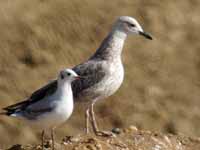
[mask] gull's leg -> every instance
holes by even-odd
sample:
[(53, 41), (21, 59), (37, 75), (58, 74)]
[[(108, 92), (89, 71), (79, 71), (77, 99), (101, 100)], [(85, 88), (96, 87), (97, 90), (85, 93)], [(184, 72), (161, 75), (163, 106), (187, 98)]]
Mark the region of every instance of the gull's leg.
[(45, 130), (42, 130), (41, 138), (42, 142), (42, 150), (44, 150), (44, 142)]
[(85, 114), (85, 131), (87, 135), (89, 132), (89, 118), (90, 120), (89, 108), (87, 108)]
[(95, 134), (99, 131), (95, 117), (94, 108), (95, 101), (91, 103), (89, 111), (91, 118), (91, 122), (93, 129), (95, 133)]
[(94, 105), (96, 101), (92, 102), (92, 104), (90, 106), (90, 110), (91, 122), (93, 129), (94, 133), (98, 136), (110, 137), (115, 135), (111, 133), (113, 132), (104, 131), (100, 131), (98, 128), (97, 123), (95, 117), (94, 109)]
[(52, 128), (51, 130), (51, 134), (52, 144), (52, 150), (55, 150), (55, 146), (54, 143), (55, 145), (54, 140), (54, 129), (56, 128)]

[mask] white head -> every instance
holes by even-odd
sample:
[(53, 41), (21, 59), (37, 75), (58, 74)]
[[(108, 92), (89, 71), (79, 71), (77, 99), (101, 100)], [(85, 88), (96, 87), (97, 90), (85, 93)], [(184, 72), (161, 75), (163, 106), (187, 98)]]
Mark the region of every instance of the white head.
[(127, 16), (122, 16), (120, 17), (119, 17), (115, 24), (113, 28), (113, 30), (117, 30), (123, 32), (127, 34), (138, 34), (143, 36), (148, 39), (152, 40), (152, 38), (148, 33), (144, 32), (142, 28), (138, 22), (137, 21), (137, 20), (131, 17)]
[(77, 72), (75, 72), (71, 69), (63, 69), (65, 70), (61, 70), (58, 76), (58, 81), (59, 81), (63, 83), (66, 81), (70, 83), (75, 80), (78, 79), (80, 79), (80, 76), (75, 73)]

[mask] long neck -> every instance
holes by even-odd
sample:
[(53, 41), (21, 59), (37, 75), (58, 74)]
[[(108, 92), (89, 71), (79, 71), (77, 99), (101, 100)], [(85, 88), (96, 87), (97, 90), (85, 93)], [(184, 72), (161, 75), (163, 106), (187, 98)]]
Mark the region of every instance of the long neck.
[(119, 30), (112, 30), (108, 35), (103, 41), (101, 45), (97, 50), (95, 53), (90, 59), (99, 59), (108, 60), (112, 59), (121, 58), (122, 49), (123, 49), (124, 42), (127, 36), (127, 34)]

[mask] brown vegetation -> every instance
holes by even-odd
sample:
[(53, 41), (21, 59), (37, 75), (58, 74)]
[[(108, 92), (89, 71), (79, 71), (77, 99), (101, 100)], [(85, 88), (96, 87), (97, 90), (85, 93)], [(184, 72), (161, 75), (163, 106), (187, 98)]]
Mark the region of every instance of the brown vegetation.
[[(123, 15), (127, 15), (135, 17), (143, 26), (145, 30), (151, 33), (154, 37), (154, 41), (149, 41), (137, 36), (129, 37), (125, 45), (123, 53), (123, 59), (126, 73), (124, 83), (118, 92), (107, 100), (99, 103), (96, 107), (96, 112), (98, 116), (99, 125), (106, 130), (115, 127), (124, 127), (134, 124), (140, 128), (165, 132), (169, 132), (175, 134), (180, 132), (187, 135), (200, 136), (199, 124), (200, 126), (200, 91), (200, 74), (199, 70), (200, 66), (200, 39), (199, 32), (200, 20), (199, 16), (200, 0), (164, 1), (146, 0), (117, 0), (113, 1), (83, 0), (36, 0), (32, 1), (22, 0), (0, 0), (0, 6), (0, 103), (0, 108), (25, 98), (33, 91), (44, 84), (49, 80), (54, 78), (59, 70), (66, 67), (70, 67), (83, 61), (94, 52), (108, 32), (112, 24), (117, 17)], [(5, 148), (7, 144), (19, 143), (36, 142), (38, 138), (30, 127), (13, 118), (0, 117), (0, 146)], [(57, 132), (58, 137), (66, 135), (75, 135), (83, 132), (83, 123), (84, 113), (82, 109), (77, 107), (71, 119), (66, 123), (65, 127), (60, 128)]]

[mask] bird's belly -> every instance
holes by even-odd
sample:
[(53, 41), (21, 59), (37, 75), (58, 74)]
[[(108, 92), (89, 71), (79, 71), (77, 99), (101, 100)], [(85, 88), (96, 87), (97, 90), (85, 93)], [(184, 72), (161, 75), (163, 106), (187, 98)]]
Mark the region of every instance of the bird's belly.
[(123, 81), (123, 74), (116, 76), (111, 76), (103, 79), (100, 83), (96, 85), (96, 87), (95, 94), (96, 92), (98, 96), (99, 94), (99, 99), (103, 99), (110, 96), (116, 92), (119, 88), (121, 85)]

